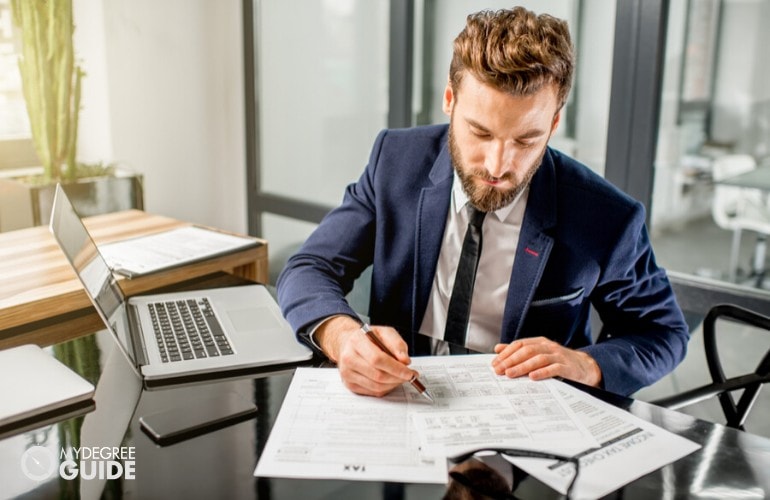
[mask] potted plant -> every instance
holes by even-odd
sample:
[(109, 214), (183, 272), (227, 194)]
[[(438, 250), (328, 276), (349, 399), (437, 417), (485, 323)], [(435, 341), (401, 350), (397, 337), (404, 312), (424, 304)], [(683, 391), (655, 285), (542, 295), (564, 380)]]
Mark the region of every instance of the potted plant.
[(101, 163), (85, 165), (77, 161), (77, 142), (82, 80), (86, 74), (76, 62), (73, 44), (74, 25), (71, 0), (11, 0), (13, 23), (21, 35), (22, 51), (19, 62), (23, 91), (30, 123), (32, 138), (41, 166), (30, 174), (0, 181), (0, 231), (48, 223), (55, 183), (61, 182), (77, 209), (83, 216), (130, 208), (143, 208), (141, 176)]

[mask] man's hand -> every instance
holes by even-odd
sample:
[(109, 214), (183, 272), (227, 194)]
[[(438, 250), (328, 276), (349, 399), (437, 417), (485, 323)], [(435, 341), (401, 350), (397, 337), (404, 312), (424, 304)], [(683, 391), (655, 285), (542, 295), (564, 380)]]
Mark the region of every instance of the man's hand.
[(497, 344), (494, 349), (497, 355), (491, 363), (498, 376), (503, 374), (512, 378), (528, 375), (531, 380), (539, 380), (558, 376), (591, 386), (598, 387), (602, 379), (601, 371), (595, 360), (587, 353), (567, 348), (545, 337), (519, 339), (509, 344)]
[(410, 362), (406, 344), (395, 329), (383, 326), (371, 326), (372, 330), (397, 358), (393, 359), (367, 338), (361, 329), (361, 324), (349, 316), (337, 316), (321, 324), (314, 334), (314, 339), (328, 357), (338, 365), (341, 377), (346, 387), (355, 393), (380, 397), (386, 395), (396, 387), (412, 379), (416, 372), (406, 367)]

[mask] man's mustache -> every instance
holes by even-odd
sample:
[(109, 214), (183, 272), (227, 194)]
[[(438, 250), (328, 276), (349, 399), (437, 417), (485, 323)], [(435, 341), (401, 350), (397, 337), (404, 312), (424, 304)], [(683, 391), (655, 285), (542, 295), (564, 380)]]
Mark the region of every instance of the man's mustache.
[(483, 180), (491, 182), (512, 181), (514, 180), (512, 172), (506, 172), (499, 177), (495, 177), (489, 174), (486, 170), (482, 169), (475, 169), (471, 172), (471, 176), (479, 178)]

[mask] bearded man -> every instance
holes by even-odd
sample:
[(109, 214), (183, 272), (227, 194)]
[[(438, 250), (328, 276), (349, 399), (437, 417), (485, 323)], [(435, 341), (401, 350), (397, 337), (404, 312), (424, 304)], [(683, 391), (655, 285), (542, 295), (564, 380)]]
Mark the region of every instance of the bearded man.
[[(668, 374), (685, 356), (689, 333), (664, 270), (657, 265), (645, 225), (644, 207), (579, 162), (547, 146), (559, 124), (574, 72), (574, 54), (568, 27), (564, 21), (518, 8), (470, 14), (462, 32), (457, 36), (442, 105), (450, 124), (381, 131), (374, 144), (369, 162), (359, 180), (347, 188), (342, 204), (326, 217), (284, 268), (278, 281), (279, 304), (299, 338), (337, 364), (346, 387), (359, 394), (381, 396), (414, 377), (409, 356), (461, 352), (497, 353), (491, 365), (499, 375), (540, 379), (559, 376), (626, 396)], [(372, 264), (369, 316), (376, 334), (396, 357), (387, 356), (361, 332), (362, 321), (344, 299), (357, 277)], [(601, 335), (591, 331), (590, 310), (593, 306), (603, 323)]]

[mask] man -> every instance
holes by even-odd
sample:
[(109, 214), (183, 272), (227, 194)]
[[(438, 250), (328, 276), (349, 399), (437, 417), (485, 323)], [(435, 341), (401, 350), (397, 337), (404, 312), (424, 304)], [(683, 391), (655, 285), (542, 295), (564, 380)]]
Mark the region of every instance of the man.
[[(476, 351), (497, 353), (492, 365), (498, 374), (538, 379), (559, 376), (626, 395), (652, 383), (673, 369), (684, 357), (689, 334), (664, 271), (657, 266), (644, 223), (644, 208), (583, 165), (546, 146), (559, 124), (573, 75), (573, 50), (566, 22), (518, 8), (469, 15), (466, 27), (455, 40), (448, 83), (443, 96), (443, 108), (451, 124), (382, 131), (376, 139), (369, 162), (359, 181), (348, 187), (342, 205), (330, 213), (287, 264), (278, 281), (278, 298), (285, 316), (302, 339), (337, 363), (345, 386), (360, 394), (380, 396), (413, 377), (408, 355), (447, 352), (446, 339)], [(370, 315), (376, 333), (397, 358), (388, 357), (361, 333), (361, 322), (344, 298), (355, 279), (372, 263)], [(589, 318), (591, 304), (604, 322), (601, 341), (593, 343)]]

